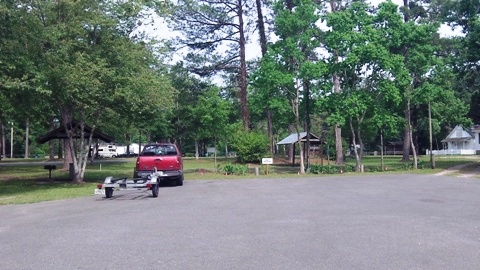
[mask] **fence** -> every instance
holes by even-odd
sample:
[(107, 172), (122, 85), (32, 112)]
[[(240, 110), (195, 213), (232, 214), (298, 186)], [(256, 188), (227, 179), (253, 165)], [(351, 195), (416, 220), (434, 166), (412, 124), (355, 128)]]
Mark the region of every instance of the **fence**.
[[(474, 155), (476, 154), (476, 150), (468, 149), (447, 149), (443, 150), (433, 150), (432, 153), (434, 155)], [(430, 155), (430, 151), (428, 150), (426, 150), (426, 155)]]

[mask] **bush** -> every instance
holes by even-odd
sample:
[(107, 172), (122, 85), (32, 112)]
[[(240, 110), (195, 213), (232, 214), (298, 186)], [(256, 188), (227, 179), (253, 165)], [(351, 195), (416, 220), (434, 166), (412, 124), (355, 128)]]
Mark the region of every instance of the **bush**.
[(425, 165), (423, 160), (418, 160), (417, 163), (417, 168), (420, 169), (424, 169)]
[(228, 175), (234, 174), (235, 170), (235, 165), (234, 165), (230, 163), (229, 163), (224, 166), (223, 170), (227, 176)]
[(337, 173), (354, 172), (356, 167), (352, 165), (338, 166), (329, 165), (323, 166), (319, 164), (312, 164), (310, 167), (310, 173), (315, 174), (333, 174)]
[(334, 166), (330, 165), (323, 166), (318, 164), (312, 164), (310, 167), (310, 173), (315, 174), (331, 174), (338, 173), (340, 172), (339, 167)]
[(262, 133), (254, 131), (247, 131), (240, 129), (233, 135), (232, 147), (236, 151), (238, 160), (243, 163), (249, 162), (260, 163), (261, 159), (268, 153), (268, 147), (269, 143), (268, 139), (266, 135)]
[[(409, 162), (404, 162), (401, 167), (402, 167), (403, 170), (409, 170), (414, 168), (414, 162), (408, 163)], [(425, 162), (422, 160), (418, 159), (417, 162), (417, 169), (423, 169), (425, 166)]]
[(353, 165), (346, 165), (342, 167), (341, 167), (343, 172), (354, 172), (355, 170), (355, 166)]
[(231, 175), (235, 174), (238, 175), (244, 175), (247, 173), (248, 169), (247, 165), (236, 164), (228, 163), (229, 164), (225, 164), (223, 170), (226, 173), (224, 174)]
[(371, 167), (365, 168), (365, 171), (372, 172), (380, 172), (382, 171), (381, 167), (374, 166), (376, 167)]

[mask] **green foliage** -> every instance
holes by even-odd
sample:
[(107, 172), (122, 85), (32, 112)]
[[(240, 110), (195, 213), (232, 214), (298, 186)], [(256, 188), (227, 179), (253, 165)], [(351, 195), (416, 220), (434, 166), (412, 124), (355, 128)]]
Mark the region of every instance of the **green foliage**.
[(355, 170), (355, 166), (351, 165), (340, 166), (328, 165), (312, 164), (310, 167), (310, 173), (315, 174), (333, 174), (350, 172), (354, 172)]
[(224, 171), (226, 175), (245, 175), (248, 171), (248, 165), (238, 164), (226, 163), (228, 164), (225, 164), (222, 170)]
[(268, 153), (269, 147), (269, 142), (267, 137), (264, 133), (257, 131), (246, 131), (242, 129), (238, 129), (232, 136), (232, 146), (233, 150), (237, 152), (238, 160), (243, 163), (248, 162), (252, 162), (259, 163), (264, 156)]
[(235, 165), (231, 163), (229, 163), (224, 165), (223, 170), (224, 171), (226, 175), (233, 174), (234, 174), (235, 170)]
[[(401, 166), (402, 169), (405, 170), (410, 170), (414, 168), (414, 163), (412, 162), (403, 162)], [(424, 160), (419, 159), (417, 162), (417, 169), (424, 169), (426, 165)]]

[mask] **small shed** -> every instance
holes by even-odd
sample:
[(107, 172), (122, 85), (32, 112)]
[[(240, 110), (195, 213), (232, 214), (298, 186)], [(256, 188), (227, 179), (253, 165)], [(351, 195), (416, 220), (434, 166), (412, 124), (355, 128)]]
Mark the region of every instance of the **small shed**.
[[(300, 132), (300, 141), (304, 143), (308, 141), (306, 140), (309, 139), (311, 145), (318, 145), (322, 144), (322, 142), (319, 137), (311, 133), (307, 136), (307, 132)], [(298, 141), (298, 135), (297, 133), (293, 133), (288, 136), (276, 144), (279, 145), (293, 145), (294, 148), (293, 151), (295, 153), (295, 145)], [(295, 154), (292, 157), (292, 164), (295, 164)]]

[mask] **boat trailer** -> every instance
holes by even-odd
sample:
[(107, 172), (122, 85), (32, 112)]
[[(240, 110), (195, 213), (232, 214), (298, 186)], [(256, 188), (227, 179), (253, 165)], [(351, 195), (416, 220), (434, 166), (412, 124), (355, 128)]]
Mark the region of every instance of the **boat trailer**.
[(111, 176), (106, 177), (103, 184), (98, 184), (97, 189), (93, 190), (95, 195), (105, 195), (106, 198), (111, 198), (114, 191), (133, 190), (140, 190), (144, 189), (151, 190), (153, 197), (158, 197), (160, 180), (165, 174), (161, 171), (156, 170), (145, 178), (135, 178), (131, 179), (127, 178), (118, 178), (116, 179)]

